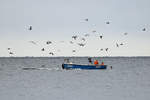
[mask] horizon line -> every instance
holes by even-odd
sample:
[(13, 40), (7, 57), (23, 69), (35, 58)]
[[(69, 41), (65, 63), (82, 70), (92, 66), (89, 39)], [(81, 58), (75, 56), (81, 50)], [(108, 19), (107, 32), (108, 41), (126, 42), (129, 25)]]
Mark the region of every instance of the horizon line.
[(0, 58), (51, 58), (64, 57), (150, 57), (150, 56), (1, 56)]

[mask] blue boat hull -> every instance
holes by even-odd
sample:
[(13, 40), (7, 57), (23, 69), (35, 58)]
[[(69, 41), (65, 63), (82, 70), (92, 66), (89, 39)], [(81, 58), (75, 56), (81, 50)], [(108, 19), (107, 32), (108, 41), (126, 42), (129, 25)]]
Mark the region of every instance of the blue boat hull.
[(88, 70), (93, 69), (107, 69), (107, 65), (85, 65), (71, 64), (62, 64), (62, 68), (65, 69), (90, 69)]

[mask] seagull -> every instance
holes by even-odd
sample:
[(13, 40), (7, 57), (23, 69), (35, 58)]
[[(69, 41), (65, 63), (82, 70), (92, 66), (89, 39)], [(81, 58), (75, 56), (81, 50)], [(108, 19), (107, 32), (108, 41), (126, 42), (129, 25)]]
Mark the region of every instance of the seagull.
[(53, 54), (55, 53), (51, 52), (48, 54), (55, 55)]
[(86, 37), (87, 37), (90, 35), (88, 34), (83, 35)]
[(82, 43), (78, 43), (78, 45), (83, 47), (84, 46), (86, 45)]
[(110, 24), (110, 22), (106, 22), (106, 24)]
[(32, 26), (31, 27), (30, 25), (29, 30), (32, 30)]
[(9, 54), (13, 55), (14, 53), (13, 52), (9, 52)]
[(51, 41), (47, 41), (46, 44), (51, 44), (52, 42)]
[(88, 21), (88, 19), (85, 19), (85, 21)]
[(7, 50), (10, 50), (12, 48), (7, 48)]
[(71, 44), (74, 44), (72, 43), (74, 42), (70, 41)]
[(124, 33), (124, 35), (127, 35), (129, 33)]
[(101, 51), (103, 51), (102, 47), (100, 50)]
[(101, 35), (100, 38), (101, 39), (104, 37)]
[(116, 46), (119, 47), (118, 43), (116, 43)]
[(75, 40), (77, 39), (77, 35), (71, 37)]
[(122, 45), (123, 45), (123, 43), (119, 44)]
[(72, 52), (76, 52), (76, 50), (72, 50)]
[(142, 31), (146, 31), (145, 27), (144, 29), (143, 27)]
[(36, 42), (32, 41), (28, 41), (31, 43), (36, 45)]
[(85, 38), (81, 38), (81, 40), (85, 41)]
[(45, 51), (44, 47), (43, 49), (42, 47), (41, 51)]
[(108, 51), (108, 48), (104, 49), (107, 51)]

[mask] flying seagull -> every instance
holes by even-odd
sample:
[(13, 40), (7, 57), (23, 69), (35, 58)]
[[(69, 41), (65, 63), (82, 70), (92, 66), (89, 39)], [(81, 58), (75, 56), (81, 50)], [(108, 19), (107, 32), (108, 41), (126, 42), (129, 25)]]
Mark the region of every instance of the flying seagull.
[(55, 55), (53, 54), (55, 53), (51, 52), (48, 54)]
[(71, 37), (75, 40), (77, 39), (77, 35)]
[(85, 19), (85, 21), (88, 21), (88, 19)]
[(127, 35), (129, 33), (124, 33), (124, 35)]
[(106, 24), (110, 24), (109, 20), (107, 23), (106, 21)]
[(78, 45), (83, 47), (84, 46), (86, 45), (82, 43), (78, 43)]
[(76, 52), (76, 50), (72, 50), (72, 52)]
[(44, 47), (43, 49), (42, 47), (41, 51), (45, 51)]
[(107, 51), (108, 51), (108, 48), (104, 49)]
[(7, 50), (10, 50), (12, 48), (7, 48)]
[(142, 31), (146, 31), (146, 28), (143, 28)]
[(100, 50), (101, 51), (103, 51), (102, 47)]
[(90, 35), (88, 34), (83, 35), (86, 37), (87, 37)]
[(101, 39), (104, 37), (101, 35), (100, 38)]
[(36, 42), (32, 41), (28, 41), (31, 43), (36, 45)]
[(52, 42), (51, 41), (47, 41), (46, 44), (51, 44)]
[(119, 47), (118, 43), (116, 43), (116, 46)]
[(14, 53), (13, 52), (9, 52), (9, 54), (13, 55)]
[(31, 27), (30, 25), (29, 30), (32, 30), (32, 26)]
[(122, 45), (123, 45), (123, 43), (119, 44)]

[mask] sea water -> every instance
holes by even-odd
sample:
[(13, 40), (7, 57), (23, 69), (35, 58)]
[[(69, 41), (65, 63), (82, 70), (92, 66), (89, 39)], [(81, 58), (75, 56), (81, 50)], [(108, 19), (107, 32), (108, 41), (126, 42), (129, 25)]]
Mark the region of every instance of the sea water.
[[(1, 57), (0, 60), (0, 100), (150, 100), (150, 57), (93, 57), (92, 60), (96, 59), (100, 62), (104, 62), (108, 67), (106, 70), (63, 70), (61, 67), (62, 64), (67, 57), (22, 57), (24, 58), (19, 57), (15, 58), (15, 57), (6, 58)], [(74, 63), (81, 64), (88, 64), (88, 57), (69, 57), (70, 61)], [(25, 70), (24, 68), (30, 68)], [(110, 67), (112, 65), (112, 70)]]

